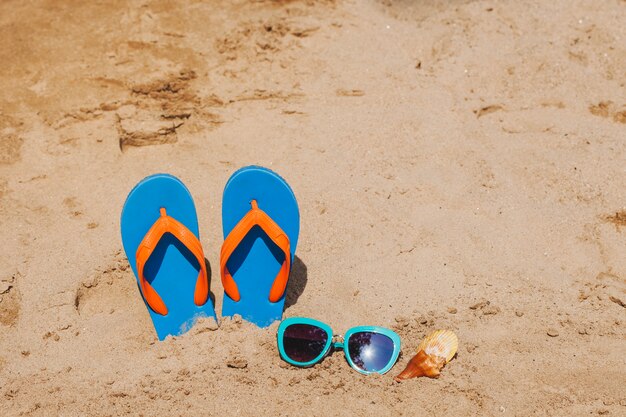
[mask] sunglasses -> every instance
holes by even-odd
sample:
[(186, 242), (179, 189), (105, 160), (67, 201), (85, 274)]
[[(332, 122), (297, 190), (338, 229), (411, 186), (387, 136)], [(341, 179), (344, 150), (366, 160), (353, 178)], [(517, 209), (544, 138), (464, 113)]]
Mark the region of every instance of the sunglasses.
[(400, 352), (400, 337), (393, 330), (375, 326), (360, 326), (349, 329), (344, 336), (334, 335), (332, 329), (323, 322), (307, 318), (293, 317), (283, 320), (279, 326), (277, 335), (279, 352), (282, 359), (291, 364), (300, 367), (309, 367), (321, 362), (331, 349), (343, 349), (348, 363), (355, 370), (363, 374), (379, 373), (383, 374), (390, 370), (397, 360)]

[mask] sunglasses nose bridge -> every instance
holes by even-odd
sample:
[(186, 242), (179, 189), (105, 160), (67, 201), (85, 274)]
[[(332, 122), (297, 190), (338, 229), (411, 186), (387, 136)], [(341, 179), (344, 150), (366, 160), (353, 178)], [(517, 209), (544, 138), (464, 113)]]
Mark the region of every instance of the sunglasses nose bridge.
[(332, 336), (332, 344), (333, 348), (337, 349), (341, 348), (342, 350), (344, 347), (344, 336), (340, 334), (336, 334)]

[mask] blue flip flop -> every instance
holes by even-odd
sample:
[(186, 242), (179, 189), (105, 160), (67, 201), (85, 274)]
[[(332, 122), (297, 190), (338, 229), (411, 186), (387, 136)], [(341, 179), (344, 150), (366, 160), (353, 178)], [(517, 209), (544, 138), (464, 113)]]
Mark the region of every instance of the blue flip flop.
[(260, 327), (266, 327), (275, 321), (282, 319), (287, 283), (298, 240), (300, 224), (299, 210), (295, 196), (288, 184), (279, 175), (268, 169), (256, 166), (248, 166), (240, 169), (233, 174), (225, 186), (222, 205), (223, 232), (225, 241), (220, 256), (220, 270), (224, 291), (222, 316), (231, 316), (237, 314)]
[(124, 205), (121, 218), (121, 230), (123, 245), (132, 269), (137, 279), (137, 283), (153, 322), (159, 340), (163, 340), (169, 335), (176, 336), (184, 333), (190, 329), (199, 317), (215, 317), (214, 306), (209, 296), (208, 279), (205, 259), (199, 239), (198, 222), (194, 202), (188, 190), (180, 180), (168, 174), (155, 174), (144, 179), (134, 187), (128, 196)]

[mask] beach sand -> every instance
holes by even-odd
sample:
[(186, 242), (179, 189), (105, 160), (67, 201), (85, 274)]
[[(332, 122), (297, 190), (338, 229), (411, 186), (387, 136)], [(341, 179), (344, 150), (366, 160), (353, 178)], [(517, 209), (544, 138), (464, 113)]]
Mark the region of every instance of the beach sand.
[[(0, 416), (96, 415), (387, 416), (537, 416), (626, 415), (626, 4), (623, 0), (483, 1), (238, 1), (188, 2), (174, 6), (165, 1), (10, 1), (0, 3), (0, 242)], [(287, 297), (286, 317), (300, 315), (324, 320), (340, 333), (357, 324), (393, 327), (402, 336), (402, 356), (389, 374), (365, 377), (350, 369), (340, 351), (309, 370), (290, 367), (279, 359), (275, 343), (276, 324), (264, 330), (234, 319), (200, 323), (186, 335), (158, 342), (121, 245), (119, 218), (127, 193), (142, 177), (162, 171), (178, 176), (194, 195), (205, 254), (213, 268), (211, 288), (219, 315), (223, 293), (217, 266), (221, 242), (221, 193), (233, 170), (250, 163), (266, 166), (281, 174), (293, 187), (301, 209), (301, 235)], [(461, 349), (439, 378), (394, 382), (426, 333), (443, 328), (457, 332)]]

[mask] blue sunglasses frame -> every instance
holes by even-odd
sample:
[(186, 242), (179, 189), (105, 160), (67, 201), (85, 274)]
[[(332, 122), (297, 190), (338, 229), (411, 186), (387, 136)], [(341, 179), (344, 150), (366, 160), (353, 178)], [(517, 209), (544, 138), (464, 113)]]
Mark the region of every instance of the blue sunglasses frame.
[[(374, 373), (384, 374), (390, 370), (396, 363), (400, 353), (401, 343), (399, 335), (393, 331), (384, 327), (372, 326), (359, 326), (351, 328), (347, 331), (340, 342), (334, 340), (342, 335), (333, 334), (332, 328), (326, 324), (317, 320), (303, 317), (292, 317), (282, 321), (279, 326), (277, 334), (277, 342), (280, 356), (285, 361), (295, 366), (302, 367), (310, 367), (320, 362), (329, 354), (331, 347), (335, 349), (343, 349), (345, 358), (350, 366), (359, 373), (367, 375)], [(362, 332), (370, 332), (384, 335), (390, 338), (393, 343), (393, 352), (388, 364), (384, 368), (379, 371), (368, 371), (358, 368), (351, 359), (348, 351), (345, 346), (352, 335)], [(298, 362), (289, 358), (284, 349), (284, 333), (288, 326), (295, 324), (302, 324), (315, 326), (325, 331), (327, 335), (327, 341), (322, 353), (312, 360), (308, 362)]]

